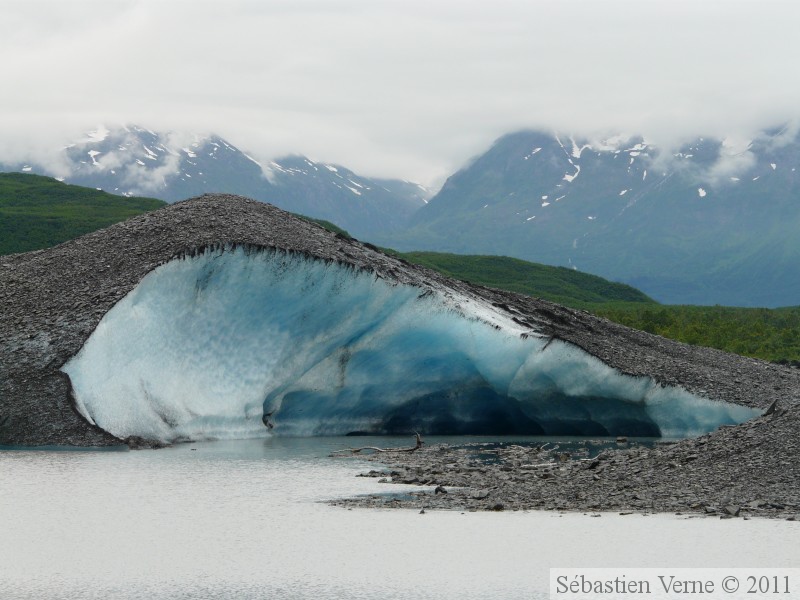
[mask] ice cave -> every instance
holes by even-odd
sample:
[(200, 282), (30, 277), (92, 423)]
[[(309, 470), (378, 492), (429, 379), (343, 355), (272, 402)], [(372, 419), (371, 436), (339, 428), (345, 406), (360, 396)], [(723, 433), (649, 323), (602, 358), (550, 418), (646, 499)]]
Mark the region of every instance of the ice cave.
[[(756, 416), (759, 410), (700, 398), (680, 388), (662, 386), (649, 378), (624, 376), (574, 345), (534, 334), (485, 301), (453, 293), (394, 283), (353, 267), (283, 251), (229, 247), (212, 249), (169, 261), (151, 272), (106, 314), (79, 352), (63, 368), (71, 380), (76, 408), (87, 420), (118, 437), (138, 436), (164, 442), (284, 435), (404, 434), (415, 431), (426, 434), (694, 436)], [(267, 414), (272, 430), (261, 421)]]

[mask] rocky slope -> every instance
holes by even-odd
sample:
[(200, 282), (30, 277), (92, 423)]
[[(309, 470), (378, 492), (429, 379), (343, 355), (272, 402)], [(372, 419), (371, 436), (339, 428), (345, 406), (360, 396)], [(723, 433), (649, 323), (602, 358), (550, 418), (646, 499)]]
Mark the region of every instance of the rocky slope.
[(584, 457), (585, 452), (574, 455), (555, 447), (513, 445), (498, 449), (486, 449), (481, 443), (463, 447), (435, 446), (412, 453), (389, 453), (372, 456), (372, 460), (381, 461), (391, 468), (370, 471), (366, 476), (383, 478), (384, 482), (431, 486), (397, 496), (368, 496), (335, 501), (341, 506), (398, 507), (458, 510), (555, 510), (592, 512), (597, 511), (694, 513), (725, 518), (758, 516), (793, 520), (800, 519), (800, 447), (795, 434), (800, 424), (796, 402), (784, 402), (772, 413), (736, 427), (727, 427), (699, 438), (647, 447), (622, 442), (591, 457)]

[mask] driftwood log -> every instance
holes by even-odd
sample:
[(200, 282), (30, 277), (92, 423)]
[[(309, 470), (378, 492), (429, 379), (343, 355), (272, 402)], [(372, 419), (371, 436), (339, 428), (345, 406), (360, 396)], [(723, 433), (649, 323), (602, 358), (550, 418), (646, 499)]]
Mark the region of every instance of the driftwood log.
[(410, 452), (414, 452), (420, 449), (424, 443), (420, 434), (415, 431), (415, 444), (413, 447), (403, 448), (381, 448), (372, 446), (366, 447), (353, 448), (345, 449), (333, 452), (330, 456), (339, 456), (349, 454), (358, 454), (364, 451), (371, 451), (381, 453)]

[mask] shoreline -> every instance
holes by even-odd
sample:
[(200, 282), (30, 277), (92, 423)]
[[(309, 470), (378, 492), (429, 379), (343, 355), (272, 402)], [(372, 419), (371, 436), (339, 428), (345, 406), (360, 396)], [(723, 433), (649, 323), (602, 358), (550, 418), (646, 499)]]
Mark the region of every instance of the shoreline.
[[(588, 452), (565, 453), (557, 446), (550, 448), (533, 445), (471, 443), (426, 445), (414, 452), (386, 452), (354, 457), (376, 463), (376, 468), (357, 476), (377, 478), (387, 485), (386, 493), (331, 500), (331, 505), (349, 508), (397, 508), (470, 512), (481, 511), (523, 511), (636, 514), (671, 514), (723, 518), (763, 518), (800, 521), (800, 496), (794, 462), (785, 460), (760, 444), (758, 438), (773, 428), (770, 420), (791, 418), (786, 410), (773, 415), (758, 418), (734, 427), (725, 427), (699, 438), (660, 442), (650, 447), (635, 442), (618, 444), (618, 449), (605, 449), (591, 457)], [(599, 443), (587, 439), (588, 446)]]

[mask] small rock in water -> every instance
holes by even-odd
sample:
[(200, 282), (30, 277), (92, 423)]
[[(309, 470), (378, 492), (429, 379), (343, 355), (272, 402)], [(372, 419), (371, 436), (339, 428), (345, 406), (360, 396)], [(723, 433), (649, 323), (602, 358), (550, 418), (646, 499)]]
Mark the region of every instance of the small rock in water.
[(436, 487), (434, 491), (435, 494), (447, 494), (447, 490), (441, 485), (440, 485)]
[(425, 510), (426, 509), (422, 508), (419, 513), (420, 514), (426, 514), (425, 511)]
[(729, 505), (724, 508), (724, 511), (726, 514), (734, 517), (739, 515), (740, 511), (740, 506)]

